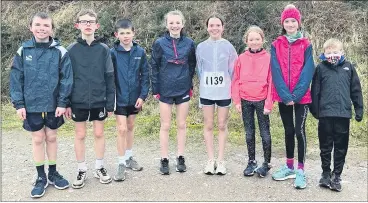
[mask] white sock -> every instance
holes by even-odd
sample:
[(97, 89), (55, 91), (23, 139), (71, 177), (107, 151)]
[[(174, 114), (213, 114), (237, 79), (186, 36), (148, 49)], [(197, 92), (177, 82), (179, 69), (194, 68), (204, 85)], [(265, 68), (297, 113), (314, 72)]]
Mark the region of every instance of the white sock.
[(129, 158), (128, 159), (133, 156), (133, 152), (131, 148), (130, 150), (126, 150), (125, 152), (125, 156)]
[(118, 164), (120, 165), (121, 164), (126, 165), (126, 157), (124, 156), (118, 156)]
[(95, 168), (97, 169), (101, 169), (104, 165), (104, 159), (103, 158), (101, 159), (96, 159)]
[(78, 162), (78, 171), (87, 171), (87, 169), (86, 162), (84, 161), (82, 162)]

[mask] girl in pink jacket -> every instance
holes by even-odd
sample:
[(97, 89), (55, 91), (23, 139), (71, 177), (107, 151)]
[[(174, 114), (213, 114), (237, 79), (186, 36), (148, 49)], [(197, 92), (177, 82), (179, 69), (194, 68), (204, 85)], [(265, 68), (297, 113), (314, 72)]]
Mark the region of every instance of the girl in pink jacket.
[[(246, 140), (249, 158), (247, 167), (244, 171), (244, 176), (253, 176), (255, 171), (261, 177), (265, 177), (270, 168), (269, 165), (271, 157), (271, 140), (269, 115), (272, 109), (273, 104), (272, 99), (272, 94), (271, 90), (272, 80), (270, 69), (270, 54), (265, 50), (262, 47), (264, 40), (264, 34), (261, 28), (254, 26), (249, 27), (244, 36), (244, 41), (248, 48), (244, 53), (240, 54), (236, 62), (232, 84), (232, 98), (237, 110), (242, 113), (242, 117), (246, 134)], [(264, 161), (262, 165), (257, 168), (257, 162), (255, 159), (255, 123), (254, 112), (256, 112), (264, 151)]]
[[(304, 171), (304, 167), (306, 151), (306, 140), (305, 127), (308, 111), (308, 106), (311, 102), (310, 84), (314, 73), (314, 66), (312, 46), (308, 39), (304, 37), (300, 30), (301, 22), (301, 15), (298, 9), (293, 5), (287, 5), (281, 15), (281, 23), (283, 28), (282, 33), (271, 45), (271, 69), (274, 87), (273, 96), (273, 100), (278, 102), (279, 110), (285, 132), (286, 158), (286, 163), (271, 175), (274, 180), (285, 180), (291, 178), (295, 178), (294, 186), (299, 189), (306, 188), (306, 177)], [(295, 137), (297, 137), (298, 161), (298, 167), (294, 170), (294, 159)]]

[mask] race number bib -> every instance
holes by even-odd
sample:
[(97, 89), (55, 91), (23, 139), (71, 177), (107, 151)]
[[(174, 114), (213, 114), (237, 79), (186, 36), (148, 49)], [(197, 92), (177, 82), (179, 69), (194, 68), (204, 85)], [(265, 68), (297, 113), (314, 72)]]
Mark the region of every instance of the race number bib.
[(224, 72), (204, 72), (204, 86), (207, 87), (224, 87), (225, 85), (225, 83)]

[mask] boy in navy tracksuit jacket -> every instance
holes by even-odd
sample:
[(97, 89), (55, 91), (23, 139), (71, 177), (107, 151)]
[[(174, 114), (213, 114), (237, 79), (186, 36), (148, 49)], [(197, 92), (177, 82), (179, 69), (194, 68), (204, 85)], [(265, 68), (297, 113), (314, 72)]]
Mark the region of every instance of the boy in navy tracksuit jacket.
[[(338, 40), (333, 38), (326, 41), (324, 45), (324, 54), (321, 55), (322, 62), (317, 67), (313, 79), (311, 91), (312, 101), (310, 111), (315, 118), (319, 119), (318, 126), (318, 134), (320, 146), (322, 166), (323, 173), (319, 183), (322, 187), (328, 187), (333, 190), (338, 191), (342, 191), (341, 182), (341, 176), (347, 152), (349, 139), (349, 130), (350, 120), (352, 116), (352, 103), (355, 110), (355, 120), (359, 122), (363, 119), (363, 99), (360, 81), (354, 66), (344, 58), (343, 49), (343, 44)], [(330, 169), (331, 161), (331, 156), (332, 148), (334, 151), (334, 168), (332, 174)]]
[[(33, 34), (32, 39), (24, 42), (15, 55), (11, 69), (10, 76), (10, 96), (18, 115), (23, 121), (23, 128), (31, 133), (32, 137), (33, 156), (38, 176), (33, 189), (31, 192), (31, 197), (36, 198), (42, 197), (45, 193), (48, 184), (52, 184), (58, 189), (65, 189), (69, 187), (69, 182), (59, 174), (56, 169), (57, 147), (57, 130), (64, 122), (63, 115), (69, 102), (68, 98), (71, 92), (73, 84), (73, 75), (70, 57), (66, 49), (60, 45), (59, 41), (51, 37), (53, 30), (53, 23), (51, 18), (46, 13), (40, 12), (34, 15), (30, 23), (30, 29)], [(45, 146), (46, 144), (49, 170), (47, 177), (45, 171)]]
[(149, 73), (147, 59), (144, 49), (136, 43), (132, 41), (134, 36), (134, 28), (132, 22), (127, 19), (121, 19), (116, 22), (115, 27), (115, 35), (118, 39), (111, 51), (111, 56), (114, 68), (115, 75), (116, 97), (116, 106), (115, 113), (117, 122), (118, 134), (117, 140), (118, 146), (118, 170), (113, 180), (122, 181), (125, 179), (125, 169), (128, 168), (137, 171), (144, 169), (133, 159), (132, 144), (133, 146), (134, 126), (135, 116), (142, 108), (144, 102), (147, 97), (149, 88)]

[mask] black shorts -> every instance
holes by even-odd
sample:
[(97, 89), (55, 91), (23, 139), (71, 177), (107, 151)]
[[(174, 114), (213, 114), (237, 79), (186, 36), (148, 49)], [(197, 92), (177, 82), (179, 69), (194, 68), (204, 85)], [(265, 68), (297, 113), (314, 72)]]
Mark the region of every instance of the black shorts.
[(64, 120), (63, 116), (57, 117), (55, 117), (55, 112), (34, 113), (28, 113), (27, 111), (26, 115), (26, 119), (23, 122), (23, 128), (28, 131), (35, 132), (40, 130), (45, 126), (49, 128), (54, 130), (59, 128), (60, 126), (64, 124)]
[(86, 109), (72, 108), (72, 120), (76, 122), (93, 121), (95, 120), (102, 121), (107, 117), (107, 113), (105, 108), (98, 108)]
[(212, 100), (201, 98), (200, 99), (200, 104), (204, 106), (211, 106), (215, 104), (220, 107), (230, 107), (231, 101), (231, 99), (219, 100)]
[(141, 109), (134, 108), (136, 107), (134, 106), (127, 106), (123, 107), (116, 107), (116, 110), (114, 112), (115, 115), (122, 115), (128, 117), (131, 115), (133, 115), (138, 114)]
[(188, 102), (190, 99), (189, 91), (188, 93), (180, 96), (172, 97), (164, 97), (160, 95), (159, 101), (160, 101), (167, 104), (173, 104), (175, 103), (176, 105), (186, 102)]

